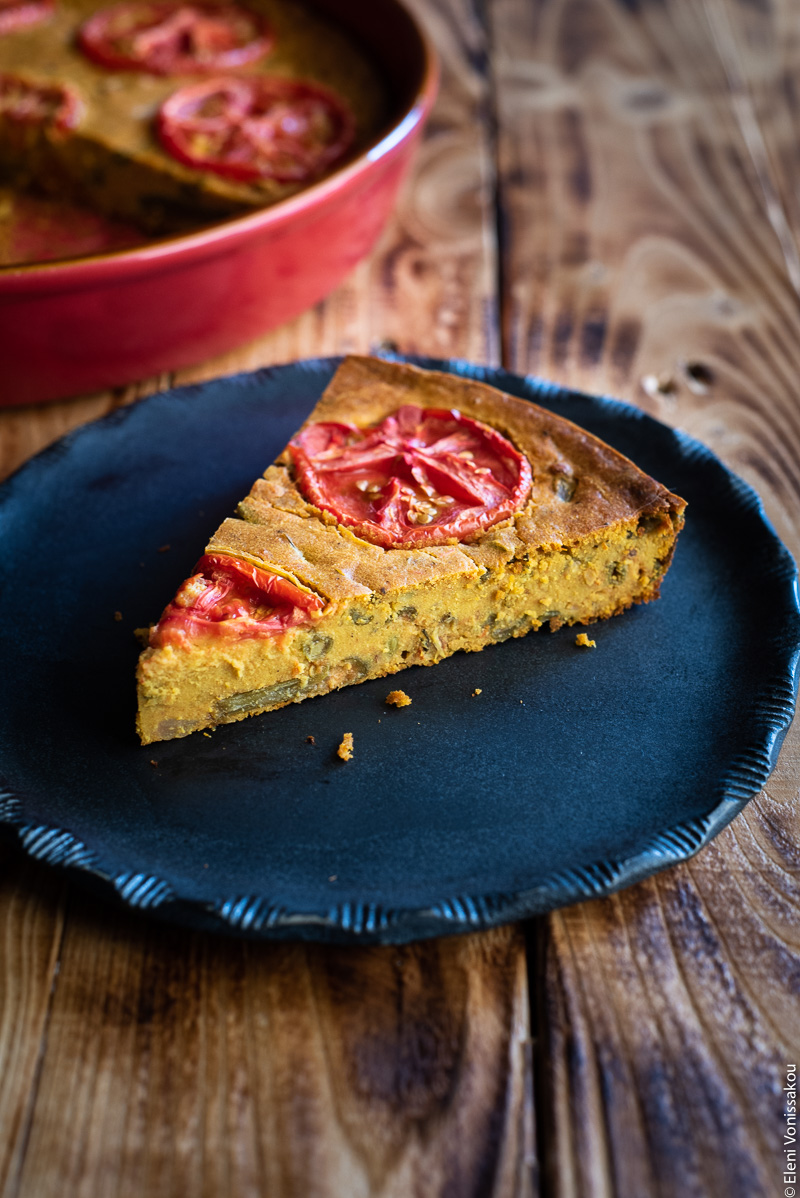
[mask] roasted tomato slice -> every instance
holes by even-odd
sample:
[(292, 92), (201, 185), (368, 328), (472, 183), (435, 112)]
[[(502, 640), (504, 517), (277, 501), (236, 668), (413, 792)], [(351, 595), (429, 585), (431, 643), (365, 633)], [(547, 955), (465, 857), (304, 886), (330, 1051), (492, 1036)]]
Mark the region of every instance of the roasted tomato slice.
[(78, 38), (81, 48), (94, 61), (109, 68), (136, 69), (160, 75), (205, 73), (234, 69), (263, 57), (272, 46), (273, 38), (262, 17), (236, 4), (199, 4), (134, 0), (100, 10), (82, 26)]
[(54, 8), (54, 0), (0, 0), (0, 35), (22, 28), (37, 24), (49, 17)]
[(183, 644), (199, 635), (221, 635), (235, 637), (263, 637), (275, 634), (308, 621), (312, 613), (321, 611), (325, 603), (316, 595), (302, 590), (288, 580), (244, 561), (223, 554), (205, 554), (197, 564), (194, 574), (184, 582), (150, 634), (150, 645), (157, 648), (167, 644)]
[(180, 161), (244, 182), (270, 178), (280, 182), (305, 182), (314, 178), (344, 155), (354, 140), (354, 120), (347, 106), (337, 96), (312, 83), (261, 76), (242, 78), (222, 78), (184, 87), (167, 99), (159, 112), (158, 129), (163, 146)]
[(385, 547), (439, 544), (462, 539), (511, 515), (523, 506), (531, 486), (530, 464), (501, 433), (454, 410), (423, 409), (406, 404), (373, 428), (361, 429), (351, 425), (324, 421), (309, 425), (292, 440), (289, 447), (301, 490), (314, 505), (328, 512), (368, 540)]
[(71, 129), (78, 123), (82, 110), (82, 104), (76, 91), (66, 85), (56, 84), (41, 84), (14, 74), (4, 73), (0, 75), (0, 117), (24, 124), (46, 125), (63, 130)]

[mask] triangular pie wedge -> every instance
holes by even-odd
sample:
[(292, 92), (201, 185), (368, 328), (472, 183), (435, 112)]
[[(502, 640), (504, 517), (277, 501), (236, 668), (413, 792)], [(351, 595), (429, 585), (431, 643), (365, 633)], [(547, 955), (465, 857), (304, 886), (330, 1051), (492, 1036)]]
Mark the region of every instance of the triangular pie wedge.
[(344, 360), (313, 412), (281, 456), (255, 484), (234, 518), (226, 519), (213, 535), (194, 575), (183, 584), (153, 630), (138, 667), (138, 730), (143, 744), (179, 737), (415, 665), (432, 665), (459, 650), (478, 650), (546, 625), (587, 624), (656, 598), (683, 522), (684, 502), (600, 440), (551, 412), (472, 380), (376, 359), (353, 357)]

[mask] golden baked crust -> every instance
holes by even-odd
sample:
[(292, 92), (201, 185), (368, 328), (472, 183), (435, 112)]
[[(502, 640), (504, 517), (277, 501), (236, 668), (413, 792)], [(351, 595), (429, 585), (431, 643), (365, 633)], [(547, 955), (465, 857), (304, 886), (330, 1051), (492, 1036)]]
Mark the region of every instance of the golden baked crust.
[(141, 657), (139, 727), (143, 741), (165, 739), (276, 707), (367, 678), (389, 674), (413, 664), (432, 664), (460, 649), (475, 650), (548, 624), (586, 624), (656, 597), (683, 521), (684, 501), (638, 469), (632, 462), (582, 429), (536, 405), (466, 379), (375, 359), (346, 358), (305, 425), (332, 420), (369, 428), (409, 402), (422, 408), (455, 409), (498, 430), (528, 459), (534, 475), (530, 494), (517, 514), (462, 541), (441, 545), (385, 549), (362, 540), (305, 499), (294, 480), (290, 454), (284, 452), (240, 504), (238, 518), (225, 520), (210, 541), (206, 552), (240, 559), (281, 576), (324, 600), (324, 610), (306, 625), (276, 637), (227, 643), (220, 637), (183, 647), (149, 648)]

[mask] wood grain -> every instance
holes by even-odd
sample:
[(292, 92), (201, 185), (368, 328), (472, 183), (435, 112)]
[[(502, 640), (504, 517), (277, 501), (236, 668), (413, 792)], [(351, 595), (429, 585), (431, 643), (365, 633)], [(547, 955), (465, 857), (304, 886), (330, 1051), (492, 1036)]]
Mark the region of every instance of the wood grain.
[[(796, 259), (797, 108), (791, 86), (798, 63), (797, 21), (787, 4), (611, 2), (498, 0), (491, 6), (499, 138), (499, 192), (505, 226), (503, 340), (509, 365), (589, 389), (614, 392), (702, 439), (758, 489), (771, 519), (796, 558), (800, 550), (800, 420), (796, 381), (800, 360)], [(800, 1051), (800, 933), (796, 922), (800, 901), (800, 732), (792, 733), (766, 791), (696, 860), (608, 900), (576, 907), (542, 922), (538, 979), (539, 1117), (545, 1152), (544, 1192), (557, 1198), (769, 1196), (781, 1193), (784, 1068)]]
[(63, 930), (63, 882), (53, 876), (39, 877), (42, 871), (12, 855), (8, 845), (0, 845), (0, 1064), (0, 1129), (0, 1194), (13, 1193), (25, 1154), (48, 1023), (52, 988)]
[(345, 950), (320, 946), (251, 944), (154, 927), (128, 914), (96, 913), (89, 901), (73, 897), (25, 1158), (15, 1195), (48, 1198), (65, 1194), (117, 1198), (170, 1195), (388, 1196), (447, 1194), (513, 1196), (531, 1194), (524, 1138), (527, 1018), (524, 945), (517, 929), (405, 948)]
[[(507, 285), (504, 324), (505, 357), (512, 368), (542, 373), (574, 385), (621, 395), (704, 441), (759, 490), (779, 531), (795, 555), (800, 547), (798, 518), (800, 427), (795, 381), (800, 364), (800, 311), (779, 235), (730, 90), (728, 71), (717, 46), (744, 6), (718, 3), (623, 4), (600, 0), (588, 6), (577, 0), (531, 6), (523, 0), (498, 0), (493, 6), (501, 197), (506, 228), (504, 270)], [(761, 13), (764, 39), (779, 37), (778, 5)], [(786, 158), (791, 131), (785, 121), (763, 138), (765, 145), (780, 141)], [(769, 72), (757, 59), (753, 72), (763, 92)], [(747, 83), (748, 60), (741, 51), (738, 68)], [(752, 39), (756, 9), (748, 8)]]

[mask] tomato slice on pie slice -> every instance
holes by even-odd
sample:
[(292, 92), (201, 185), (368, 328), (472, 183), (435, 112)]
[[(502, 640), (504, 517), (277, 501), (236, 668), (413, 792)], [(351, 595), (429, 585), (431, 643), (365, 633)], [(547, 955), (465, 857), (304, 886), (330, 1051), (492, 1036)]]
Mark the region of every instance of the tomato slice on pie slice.
[(50, 16), (54, 9), (54, 0), (0, 0), (0, 35), (37, 24)]
[(187, 86), (167, 99), (160, 110), (158, 127), (162, 145), (180, 161), (241, 181), (271, 179), (281, 182), (306, 182), (316, 177), (345, 154), (354, 140), (355, 126), (351, 112), (338, 96), (310, 82), (262, 76), (221, 78)]
[(290, 442), (289, 450), (296, 472), (298, 485), (308, 499), (371, 542), (384, 546), (439, 544), (460, 540), (514, 514), (523, 506), (532, 484), (529, 461), (499, 432), (454, 410), (424, 409), (406, 404), (371, 430), (348, 424), (321, 421), (307, 426)]
[(272, 48), (273, 40), (270, 30), (259, 15), (235, 4), (200, 4), (141, 0), (133, 0), (98, 11), (81, 27), (78, 40), (83, 51), (98, 64), (114, 69), (136, 69), (160, 75), (209, 73), (237, 68), (260, 59)]
[(14, 74), (4, 73), (0, 75), (0, 117), (22, 124), (33, 124), (46, 125), (65, 131), (74, 127), (79, 121), (83, 108), (82, 102), (74, 89), (62, 84), (41, 84)]
[(149, 644), (154, 647), (183, 644), (200, 634), (240, 637), (269, 636), (308, 621), (312, 613), (321, 611), (325, 603), (316, 595), (301, 589), (287, 579), (239, 559), (220, 554), (205, 554), (197, 564), (194, 574), (184, 582), (152, 631)]

